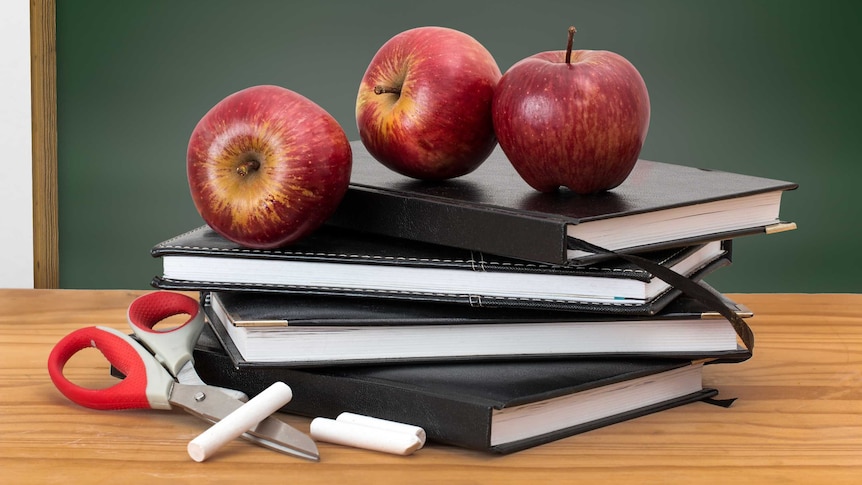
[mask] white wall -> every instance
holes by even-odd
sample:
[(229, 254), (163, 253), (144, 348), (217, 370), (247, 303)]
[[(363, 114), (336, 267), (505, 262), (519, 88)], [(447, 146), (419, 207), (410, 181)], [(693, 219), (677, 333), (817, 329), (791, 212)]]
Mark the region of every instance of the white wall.
[(34, 284), (33, 273), (32, 172), (30, 71), (29, 2), (22, 0), (4, 1), (0, 2), (0, 145), (2, 152), (0, 159), (0, 288), (32, 288)]

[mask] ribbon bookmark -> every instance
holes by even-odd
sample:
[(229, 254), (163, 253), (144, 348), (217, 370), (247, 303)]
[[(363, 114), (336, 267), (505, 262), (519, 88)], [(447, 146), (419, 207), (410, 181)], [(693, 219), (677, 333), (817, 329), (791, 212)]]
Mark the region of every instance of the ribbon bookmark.
[(606, 254), (618, 257), (636, 265), (681, 291), (688, 296), (706, 305), (709, 309), (718, 313), (730, 322), (735, 331), (742, 341), (748, 351), (752, 352), (754, 348), (754, 334), (748, 325), (737, 313), (732, 310), (714, 293), (698, 283), (672, 270), (640, 256), (622, 253), (606, 249), (576, 238), (568, 237), (568, 248), (599, 254)]

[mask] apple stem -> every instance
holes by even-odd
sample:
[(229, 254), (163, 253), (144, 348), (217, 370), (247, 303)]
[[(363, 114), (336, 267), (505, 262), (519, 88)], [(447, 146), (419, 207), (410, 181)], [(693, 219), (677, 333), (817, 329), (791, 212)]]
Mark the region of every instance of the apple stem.
[(577, 32), (574, 26), (570, 26), (568, 30), (568, 37), (565, 61), (566, 64), (570, 64), (572, 51), (574, 34)]
[(386, 93), (395, 94), (400, 94), (402, 90), (398, 87), (388, 87), (380, 85), (374, 86), (374, 93), (378, 95)]
[(244, 162), (236, 168), (236, 172), (243, 177), (247, 175), (252, 171), (257, 171), (260, 167), (260, 162), (255, 159), (251, 159)]

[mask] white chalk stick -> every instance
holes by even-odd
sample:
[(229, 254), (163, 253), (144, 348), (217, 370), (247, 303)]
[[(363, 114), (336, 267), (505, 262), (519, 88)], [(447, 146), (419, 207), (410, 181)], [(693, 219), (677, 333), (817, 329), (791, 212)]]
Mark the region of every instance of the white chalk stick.
[(343, 412), (336, 417), (336, 421), (363, 425), (381, 429), (386, 429), (394, 431), (412, 434), (418, 437), (423, 447), (426, 441), (426, 434), (423, 428), (417, 426), (404, 423), (347, 412)]
[(292, 392), (289, 386), (282, 382), (276, 382), (224, 418), (216, 423), (188, 443), (187, 450), (189, 455), (193, 460), (200, 462), (204, 461), (225, 444), (243, 434), (289, 402), (292, 398)]
[(310, 427), (310, 433), (313, 438), (320, 441), (400, 455), (409, 455), (423, 446), (420, 440), (415, 434), (389, 430), (325, 418), (319, 417), (312, 420)]

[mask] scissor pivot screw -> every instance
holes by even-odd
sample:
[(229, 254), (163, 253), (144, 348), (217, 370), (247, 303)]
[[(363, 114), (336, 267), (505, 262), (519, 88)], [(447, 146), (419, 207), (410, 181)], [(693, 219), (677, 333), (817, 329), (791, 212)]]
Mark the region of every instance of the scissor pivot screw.
[(194, 396), (195, 401), (200, 402), (205, 400), (207, 396), (206, 395), (204, 392), (198, 391)]

